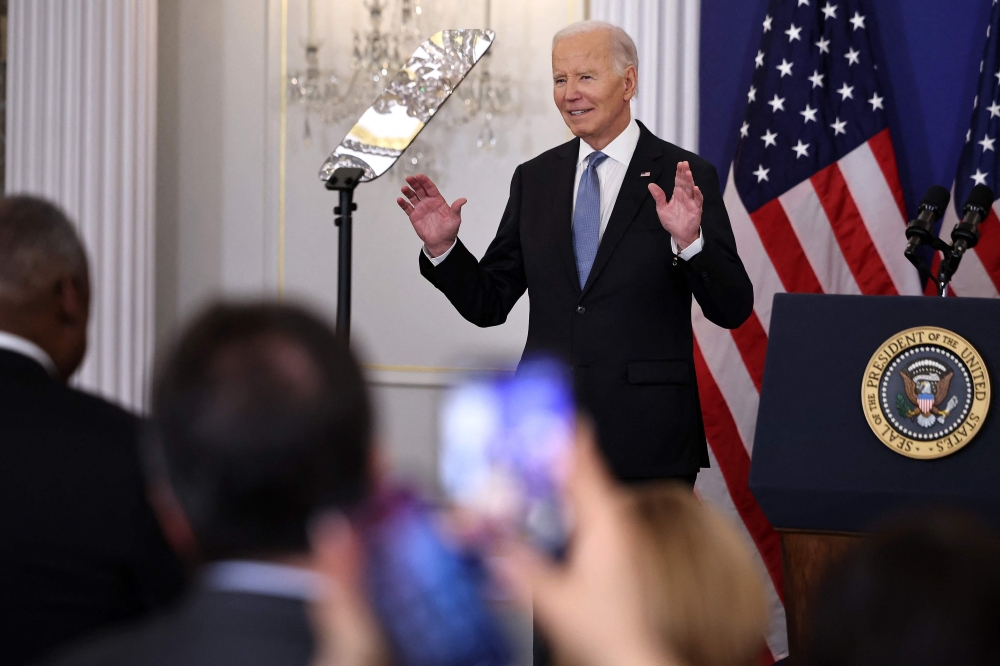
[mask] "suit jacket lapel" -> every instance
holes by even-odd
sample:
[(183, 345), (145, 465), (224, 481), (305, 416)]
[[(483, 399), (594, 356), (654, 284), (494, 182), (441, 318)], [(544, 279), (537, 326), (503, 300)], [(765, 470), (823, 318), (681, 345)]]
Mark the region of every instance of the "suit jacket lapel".
[(553, 204), (551, 222), (556, 225), (556, 234), (559, 251), (574, 288), (578, 294), (580, 289), (572, 236), (572, 228), (573, 192), (577, 158), (579, 154), (579, 139), (577, 138), (560, 146), (557, 154), (560, 159), (556, 172), (553, 176), (553, 186), (552, 190)]
[[(662, 149), (655, 137), (639, 122), (640, 137), (627, 170), (607, 227), (599, 245), (597, 254), (587, 281), (581, 293), (585, 294), (596, 280), (630, 225), (636, 216), (644, 200), (651, 195), (648, 190), (648, 184), (656, 181), (662, 168), (660, 160)], [(649, 172), (648, 176), (639, 176), (645, 172)], [(572, 253), (572, 240), (569, 247)]]

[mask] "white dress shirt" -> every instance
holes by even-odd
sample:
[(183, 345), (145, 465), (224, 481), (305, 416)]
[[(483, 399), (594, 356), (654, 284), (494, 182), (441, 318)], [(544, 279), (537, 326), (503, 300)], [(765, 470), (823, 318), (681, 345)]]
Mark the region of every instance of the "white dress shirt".
[(327, 589), (328, 582), (321, 574), (304, 568), (261, 561), (245, 560), (224, 560), (207, 565), (201, 574), (209, 588), (217, 591), (246, 593), (309, 601), (315, 601), (322, 598)]
[(0, 331), (0, 349), (14, 352), (27, 357), (39, 363), (50, 375), (57, 376), (57, 370), (50, 356), (39, 346), (27, 339), (4, 331)]
[[(628, 167), (640, 137), (640, 129), (634, 117), (625, 129), (601, 151), (609, 157), (596, 167), (600, 183), (600, 220), (599, 239), (602, 239), (612, 213)], [(580, 140), (579, 151), (574, 182), (571, 221), (574, 215), (580, 179), (587, 165), (587, 159), (594, 150), (586, 141)], [(700, 252), (703, 245), (702, 237), (699, 229), (699, 237), (690, 245), (681, 252), (675, 240), (671, 238), (672, 251), (682, 260), (688, 260)], [(431, 257), (425, 246), (423, 252), (433, 265), (437, 266), (446, 259), (455, 245), (454, 242), (449, 249), (437, 257)]]

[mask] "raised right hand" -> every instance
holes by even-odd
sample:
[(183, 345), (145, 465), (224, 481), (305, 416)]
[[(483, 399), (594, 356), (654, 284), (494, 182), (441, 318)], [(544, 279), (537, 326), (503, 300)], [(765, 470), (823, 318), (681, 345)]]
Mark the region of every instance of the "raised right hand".
[(449, 206), (435, 185), (426, 175), (406, 176), (407, 185), (401, 188), (401, 192), (407, 198), (398, 197), (396, 202), (407, 215), (414, 229), (432, 257), (440, 256), (452, 246), (456, 239), (461, 222), (461, 208), (468, 201), (464, 198), (457, 199)]

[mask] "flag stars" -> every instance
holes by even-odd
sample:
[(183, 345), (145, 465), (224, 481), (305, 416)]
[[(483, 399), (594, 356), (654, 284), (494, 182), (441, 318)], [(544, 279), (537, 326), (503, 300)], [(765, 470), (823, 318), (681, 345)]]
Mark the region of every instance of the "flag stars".
[(986, 108), (990, 113), (990, 118), (996, 117), (1000, 117), (1000, 104), (999, 106), (996, 101), (990, 106)]
[(751, 86), (750, 90), (748, 92), (748, 103), (757, 101), (756, 100), (756, 95), (757, 91), (755, 87)]
[(803, 157), (808, 157), (808, 150), (811, 144), (804, 144), (800, 138), (798, 143), (792, 147), (796, 154), (796, 159)]
[(773, 19), (767, 14), (763, 23), (763, 28), (765, 33), (769, 32), (772, 28), (772, 23)]
[(976, 143), (982, 146), (984, 151), (994, 151), (994, 144), (997, 138), (990, 138), (988, 134), (984, 135), (984, 139)]
[(740, 134), (741, 138), (747, 138), (749, 131), (749, 122), (744, 121), (740, 129)]
[(766, 169), (761, 165), (759, 165), (758, 169), (752, 173), (757, 176), (758, 182), (768, 181), (768, 174), (771, 169)]
[(805, 6), (809, 6), (810, 3), (809, 0), (798, 0), (797, 5), (797, 7), (805, 5)]
[(777, 133), (772, 133), (769, 129), (765, 131), (765, 135), (762, 135), (761, 138), (764, 142), (765, 148), (771, 146), (776, 146), (776, 141)]
[(859, 64), (859, 60), (860, 52), (850, 48), (848, 52), (844, 56), (848, 61), (848, 65)]
[(763, 51), (759, 50), (755, 59), (755, 69), (760, 67), (764, 65), (764, 55), (765, 55)]
[(783, 78), (785, 76), (791, 76), (792, 74), (793, 63), (789, 63), (786, 59), (782, 59), (782, 63), (776, 67), (781, 73), (780, 78)]
[(846, 101), (846, 99), (851, 98), (853, 99), (853, 94), (854, 86), (848, 86), (846, 82), (842, 86), (839, 90), (835, 91), (842, 96), (842, 101)]
[(830, 52), (829, 45), (830, 47), (830, 40), (822, 37), (815, 44), (819, 49), (820, 53), (825, 53), (829, 54)]
[(998, 79), (998, 83), (1000, 83), (1000, 71), (993, 75)]
[(824, 20), (832, 18), (836, 18), (837, 5), (836, 6), (829, 2), (821, 9), (824, 15)]
[(847, 121), (841, 121), (838, 116), (830, 126), (834, 130), (835, 136), (841, 134), (846, 134), (846, 129)]
[(797, 40), (802, 41), (800, 36), (802, 31), (802, 27), (797, 27), (792, 23), (789, 29), (783, 32), (789, 36), (789, 43)]
[(874, 93), (872, 98), (866, 101), (872, 105), (872, 111), (879, 109), (884, 109), (883, 103), (884, 101), (884, 97), (880, 97), (877, 93)]
[(816, 122), (817, 120), (816, 115), (819, 109), (813, 108), (808, 104), (807, 104), (805, 109), (799, 113), (804, 116), (804, 125), (811, 121)]
[(824, 87), (823, 79), (825, 78), (825, 74), (818, 73), (818, 70), (814, 70), (814, 74), (807, 79), (812, 83), (812, 88), (820, 87), (820, 88)]
[(778, 111), (784, 111), (784, 103), (786, 98), (780, 98), (776, 93), (773, 99), (767, 103), (772, 107), (772, 113), (776, 113)]
[(971, 128), (967, 131), (966, 142), (967, 144), (971, 142), (972, 134)]
[(865, 17), (861, 15), (856, 11), (853, 17), (848, 20), (853, 26), (853, 30), (861, 29), (865, 29)]
[(976, 185), (987, 185), (986, 179), (988, 175), (988, 171), (984, 173), (977, 168), (976, 173), (969, 178), (973, 179)]

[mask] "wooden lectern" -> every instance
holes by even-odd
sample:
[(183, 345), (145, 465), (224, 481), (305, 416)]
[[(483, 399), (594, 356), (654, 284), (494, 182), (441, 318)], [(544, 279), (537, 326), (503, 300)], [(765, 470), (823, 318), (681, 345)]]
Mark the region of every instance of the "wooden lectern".
[(784, 294), (775, 297), (750, 475), (750, 488), (767, 516), (781, 536), (790, 655), (793, 664), (809, 636), (809, 601), (826, 567), (875, 526), (895, 514), (927, 507), (960, 509), (972, 513), (996, 529), (1000, 526), (1000, 414), (986, 414), (974, 439), (951, 455), (927, 461), (901, 456), (878, 438), (867, 422), (862, 405), (862, 385), (871, 356), (892, 336), (912, 327), (934, 326), (958, 333), (979, 351), (993, 381), (1000, 381), (1000, 300), (967, 298), (881, 297)]

